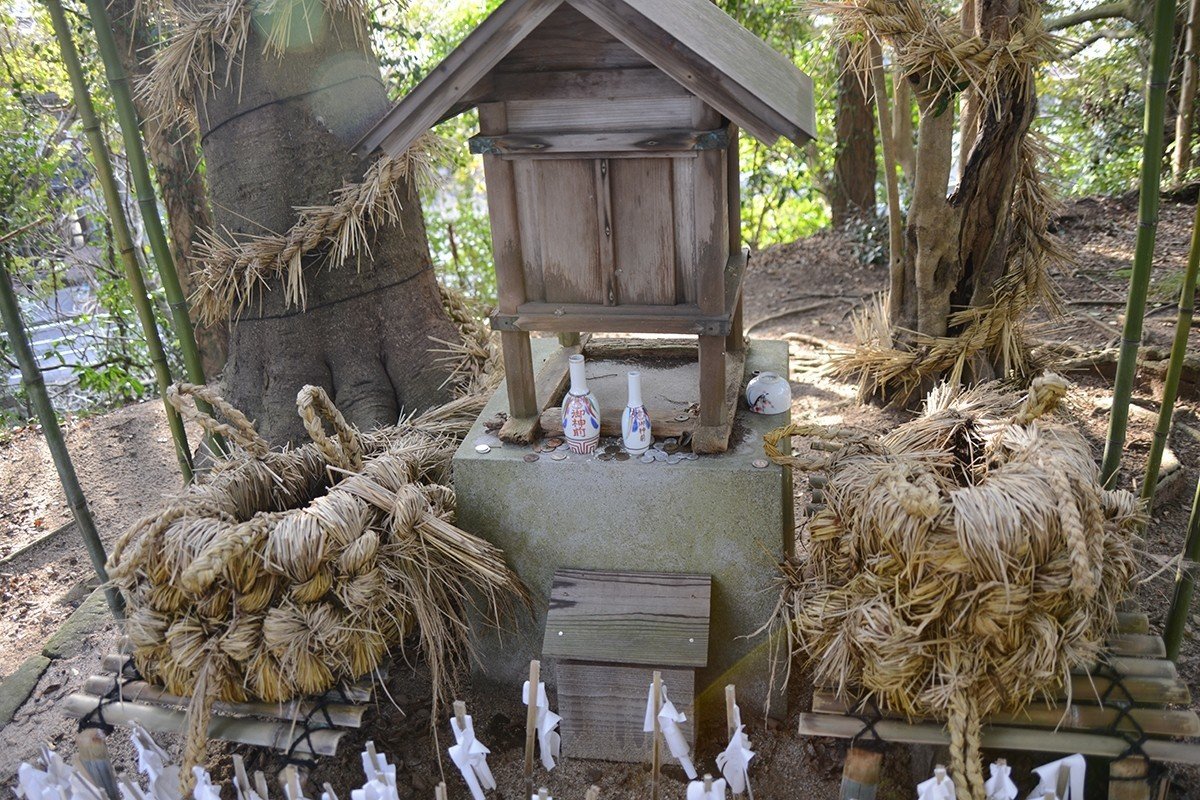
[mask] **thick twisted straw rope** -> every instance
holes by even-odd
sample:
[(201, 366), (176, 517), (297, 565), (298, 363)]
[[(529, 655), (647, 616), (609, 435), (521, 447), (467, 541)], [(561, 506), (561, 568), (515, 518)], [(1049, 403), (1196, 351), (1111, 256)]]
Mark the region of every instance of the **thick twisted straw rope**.
[[(359, 471), (363, 464), (363, 452), (356, 433), (347, 423), (341, 413), (333, 404), (327, 393), (320, 387), (308, 385), (302, 388), (297, 396), (297, 407), (309, 436), (330, 463), (340, 465), (344, 470)], [(336, 443), (324, 433), (323, 420), (328, 421), (333, 427), (337, 439)]]
[[(815, 682), (835, 687), (848, 701), (871, 697), (882, 707), (909, 716), (946, 718), (952, 742), (952, 767), (966, 797), (984, 800), (980, 739), (981, 719), (999, 709), (1014, 711), (1053, 688), (1074, 667), (1094, 661), (1115, 621), (1115, 607), (1137, 568), (1131, 544), (1142, 514), (1137, 500), (1127, 492), (1108, 492), (1100, 485), (1092, 454), (1077, 428), (1041, 418), (1055, 409), (1067, 390), (1063, 379), (1049, 374), (1036, 380), (1025, 398), (988, 386), (956, 395), (945, 388), (930, 394), (925, 415), (877, 437), (856, 429), (791, 425), (767, 435), (763, 449), (773, 461), (803, 471), (825, 471), (825, 505), (802, 523), (807, 532), (808, 562), (783, 564), (783, 588), (775, 623), (785, 625), (795, 653), (803, 652), (815, 665)], [(786, 437), (812, 437), (813, 453), (786, 454), (779, 448)]]
[[(187, 383), (177, 383), (167, 388), (167, 399), (185, 419), (196, 423), (210, 435), (221, 435), (233, 441), (248, 452), (257, 456), (265, 455), (269, 450), (269, 445), (257, 432), (252, 423), (242, 412), (231, 405), (212, 387)], [(229, 422), (223, 423), (184, 401), (185, 397), (206, 401)]]

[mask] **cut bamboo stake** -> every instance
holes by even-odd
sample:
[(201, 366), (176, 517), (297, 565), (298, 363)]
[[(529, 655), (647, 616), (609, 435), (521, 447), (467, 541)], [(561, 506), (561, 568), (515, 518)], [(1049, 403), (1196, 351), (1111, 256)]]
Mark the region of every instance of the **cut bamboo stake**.
[(91, 781), (105, 793), (110, 800), (121, 800), (117, 779), (106, 743), (106, 735), (100, 729), (89, 727), (78, 732), (76, 739), (77, 753), (80, 765)]
[(181, 471), (185, 481), (190, 483), (192, 476), (191, 454), (182, 420), (177, 411), (167, 400), (167, 389), (173, 381), (147, 289), (137, 257), (137, 252), (114, 173), (109, 152), (90, 95), (70, 28), (60, 0), (45, 0), (66, 70), (70, 79), (75, 103), (90, 150), (97, 179), (102, 188), (116, 246), (122, 262), (129, 292), (137, 314), (166, 414)]
[(735, 684), (728, 684), (725, 688), (725, 706), (727, 721), (727, 733), (726, 740), (731, 739), (737, 729), (736, 696)]
[(269, 800), (269, 786), (265, 774), (260, 770), (256, 770), (254, 776), (256, 791), (263, 800)]
[(435, 800), (448, 800), (447, 789), (445, 782), (439, 782), (435, 789)]
[(466, 707), (464, 701), (456, 700), (453, 703), (453, 713), (460, 731), (465, 731), (466, 727)]
[(1172, 600), (1164, 627), (1163, 637), (1167, 658), (1174, 662), (1178, 660), (1183, 635), (1190, 612), (1195, 585), (1194, 570), (1194, 563), (1200, 556), (1200, 481), (1198, 481), (1190, 514), (1182, 560), (1176, 572), (1176, 581)]
[(252, 789), (242, 756), (235, 753), (232, 758), (235, 776), (235, 782), (236, 794), (239, 800), (250, 800), (250, 793)]
[(600, 788), (596, 785), (591, 785), (587, 791), (585, 796), (585, 800), (599, 800), (600, 796)]
[(1113, 391), (1113, 402), (1107, 439), (1101, 470), (1101, 482), (1110, 489), (1118, 472), (1127, 432), (1129, 408), (1142, 336), (1146, 301), (1152, 264), (1158, 213), (1166, 93), (1173, 49), (1172, 41), (1175, 19), (1175, 0), (1156, 0), (1148, 82), (1146, 92), (1138, 227), (1126, 314)]
[[(107, 11), (105, 0), (87, 0), (86, 4), (93, 26), (125, 146), (129, 169), (132, 176), (143, 223), (171, 312), (189, 382), (203, 385), (206, 381), (187, 303), (159, 213), (158, 204), (141, 137), (140, 121), (132, 97), (129, 78), (122, 63)], [(197, 403), (203, 412), (212, 415), (212, 408), (202, 401)], [(225, 452), (224, 442), (214, 436), (214, 442), (220, 451)]]
[(1164, 380), (1163, 395), (1143, 483), (1141, 495), (1147, 504), (1147, 513), (1151, 510), (1158, 481), (1160, 466), (1170, 431), (1174, 406), (1184, 363), (1193, 316), (1198, 272), (1200, 268), (1200, 202), (1197, 202), (1189, 254), (1178, 304), (1176, 328), (1167, 370)]
[(661, 735), (659, 717), (662, 701), (661, 671), (654, 671), (652, 686), (652, 747), (651, 751), (652, 769), (651, 800), (659, 800), (660, 792), (659, 781), (661, 766)]
[(531, 796), (533, 792), (534, 752), (537, 730), (538, 686), (540, 682), (540, 661), (531, 659), (529, 674), (529, 702), (527, 708), (524, 761), (524, 775), (526, 794)]
[(540, 787), (538, 791), (536, 796), (538, 800), (549, 800), (549, 793), (547, 787)]
[(24, 385), (42, 426), (44, 438), (51, 453), (66, 498), (97, 575), (102, 585), (111, 611), (118, 620), (124, 617), (123, 602), (115, 589), (107, 585), (109, 580), (105, 567), (107, 556), (73, 465), (54, 410), (23, 325), (16, 296), (12, 286), (8, 269), (8, 250), (0, 245), (0, 317), (8, 334), (10, 346), (21, 370)]

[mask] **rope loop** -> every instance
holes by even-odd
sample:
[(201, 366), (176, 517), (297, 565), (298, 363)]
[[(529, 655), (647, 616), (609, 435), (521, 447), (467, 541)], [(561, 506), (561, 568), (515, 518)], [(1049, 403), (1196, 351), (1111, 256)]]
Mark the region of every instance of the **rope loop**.
[[(306, 384), (297, 395), (297, 410), (309, 435), (322, 454), (329, 462), (343, 469), (358, 472), (363, 467), (363, 452), (358, 432), (349, 425), (323, 388)], [(324, 422), (328, 422), (334, 430), (336, 442), (325, 433)]]
[[(257, 433), (252, 422), (240, 411), (225, 400), (216, 389), (210, 386), (179, 382), (167, 388), (167, 401), (185, 418), (196, 423), (211, 435), (219, 435), (234, 442), (254, 456), (263, 457), (269, 453), (269, 444)], [(188, 405), (184, 397), (190, 397), (194, 401), (206, 401), (229, 422), (223, 423), (196, 407)]]

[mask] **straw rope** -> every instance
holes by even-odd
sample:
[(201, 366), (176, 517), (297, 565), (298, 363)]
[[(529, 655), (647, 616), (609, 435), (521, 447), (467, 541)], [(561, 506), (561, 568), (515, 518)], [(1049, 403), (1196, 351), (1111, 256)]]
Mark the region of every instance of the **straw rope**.
[[(455, 527), (449, 459), (502, 376), (493, 335), (459, 295), (443, 289), (448, 312), (460, 327), (461, 340), (440, 350), (455, 363), (450, 379), (457, 398), (442, 406), (405, 417), (395, 426), (362, 434), (347, 423), (322, 388), (307, 386), (298, 393), (297, 410), (314, 442), (284, 452), (270, 449), (246, 418), (210, 387), (180, 384), (169, 391), (171, 401), (207, 430), (224, 434), (235, 451), (156, 514), (140, 519), (117, 539), (108, 563), (111, 578), (126, 598), (134, 661), (146, 679), (190, 700), (185, 736), (183, 780), (204, 757), (212, 705), (216, 700), (277, 702), (317, 693), (374, 671), (389, 650), (408, 648), (410, 634), (431, 669), (434, 710), (449, 698), (455, 680), (472, 658), (467, 612), (496, 624), (528, 596), (496, 547)], [(216, 420), (188, 406), (186, 398), (207, 399), (223, 419)]]
[[(833, 686), (847, 702), (866, 700), (911, 718), (932, 717), (948, 721), (954, 777), (974, 800), (984, 800), (980, 737), (981, 719), (1000, 710), (1016, 712), (1058, 687), (1072, 668), (1095, 661), (1115, 623), (1115, 609), (1135, 574), (1133, 543), (1143, 510), (1133, 495), (1102, 488), (1090, 449), (1077, 427), (1053, 416), (1067, 389), (1063, 379), (1046, 374), (1023, 396), (990, 384), (958, 394), (942, 387), (929, 394), (924, 415), (877, 437), (855, 430), (793, 425), (770, 433), (763, 448), (772, 460), (801, 470), (825, 472), (824, 506), (801, 523), (809, 554), (808, 562), (787, 561), (781, 569), (783, 589), (773, 624), (785, 626), (793, 652), (811, 662), (816, 684)], [(780, 450), (785, 436), (809, 443), (794, 456)]]

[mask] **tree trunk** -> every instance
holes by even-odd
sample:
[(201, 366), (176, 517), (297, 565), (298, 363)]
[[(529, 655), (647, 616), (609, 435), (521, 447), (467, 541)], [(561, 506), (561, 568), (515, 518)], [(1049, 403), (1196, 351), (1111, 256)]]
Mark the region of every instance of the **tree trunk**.
[(840, 44), (837, 53), (838, 82), (835, 115), (835, 135), (834, 178), (829, 195), (833, 227), (840, 227), (853, 218), (871, 217), (875, 215), (877, 169), (873, 102), (857, 70), (850, 65), (850, 49), (847, 44)]
[[(212, 216), (209, 209), (204, 171), (200, 169), (198, 134), (183, 123), (165, 121), (146, 108), (139, 95), (134, 94), (139, 116), (143, 121), (147, 155), (152, 165), (166, 211), (171, 247), (186, 295), (192, 291), (192, 250), (198, 231), (212, 228)], [(138, 14), (136, 0), (110, 0), (109, 5), (113, 31), (125, 69), (138, 82), (149, 70), (148, 60), (157, 42), (148, 27), (144, 9)], [(200, 324), (192, 313), (196, 340), (205, 374), (212, 381), (225, 366), (229, 333), (225, 324)]]
[[(331, 269), (320, 264), (319, 255), (305, 268), (306, 310), (285, 306), (281, 286), (262, 287), (259, 302), (233, 322), (225, 380), (229, 400), (258, 422), (260, 432), (275, 445), (298, 440), (305, 434), (295, 409), (296, 392), (306, 383), (325, 387), (349, 422), (363, 429), (394, 423), (402, 410), (420, 410), (447, 399), (446, 371), (429, 352), (432, 337), (455, 341), (458, 335), (442, 307), (415, 188), (397, 223), (378, 232), (362, 260)], [(253, 28), (232, 85), (221, 87), (200, 100), (201, 135), (217, 227), (245, 235), (285, 232), (296, 221), (295, 207), (329, 203), (334, 189), (362, 179), (366, 163), (350, 154), (351, 146), (390, 108), (377, 62), (366, 41), (364, 19), (325, 12), (323, 3), (296, 4), (291, 8), (314, 16), (293, 26), (291, 47), (281, 59), (263, 52), (262, 31)], [(296, 42), (312, 30), (314, 41)]]
[(892, 108), (892, 132), (896, 153), (896, 157), (907, 185), (911, 185), (916, 167), (913, 122), (913, 97), (912, 88), (899, 69), (893, 71), (894, 101)]
[(1191, 145), (1195, 99), (1197, 91), (1198, 61), (1198, 37), (1200, 37), (1200, 0), (1190, 0), (1185, 36), (1184, 63), (1180, 87), (1179, 105), (1177, 114), (1172, 167), (1172, 173), (1175, 184), (1181, 183), (1191, 165)]

